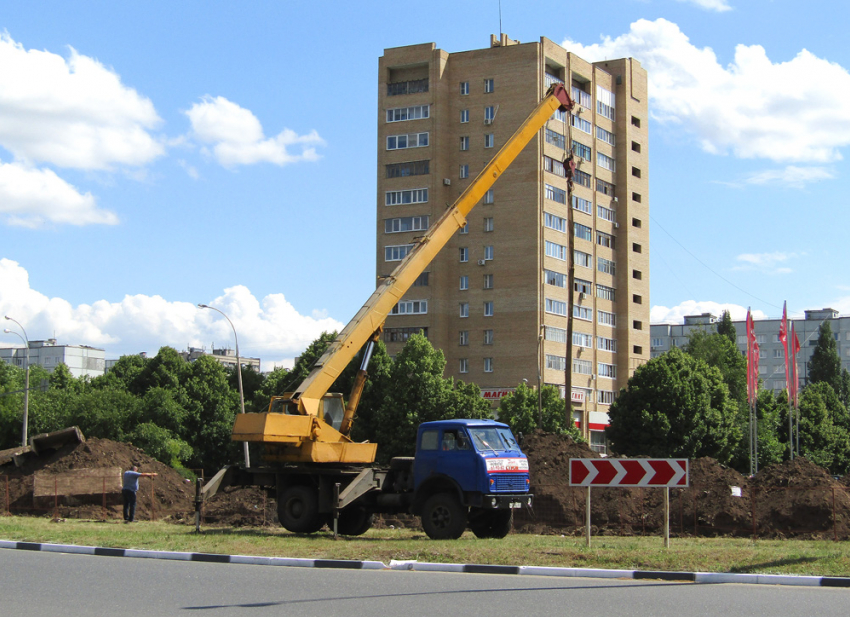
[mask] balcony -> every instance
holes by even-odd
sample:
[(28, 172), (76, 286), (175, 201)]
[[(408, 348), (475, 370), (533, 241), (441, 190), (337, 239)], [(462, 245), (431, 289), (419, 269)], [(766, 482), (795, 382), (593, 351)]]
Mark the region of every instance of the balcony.
[(592, 100), (590, 94), (587, 93), (575, 86), (571, 87), (571, 94), (574, 101), (575, 102), (586, 108), (592, 109)]
[(387, 84), (387, 95), (390, 96), (427, 92), (429, 89), (429, 82), (428, 78), (424, 78), (424, 79), (412, 80), (390, 83)]

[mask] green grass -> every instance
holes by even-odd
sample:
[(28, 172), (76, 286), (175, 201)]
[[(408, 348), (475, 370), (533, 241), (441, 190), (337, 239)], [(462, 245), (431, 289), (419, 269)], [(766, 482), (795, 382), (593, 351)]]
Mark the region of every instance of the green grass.
[(591, 548), (586, 548), (584, 539), (570, 536), (513, 534), (502, 540), (479, 540), (467, 531), (459, 541), (432, 541), (421, 532), (407, 529), (373, 529), (362, 537), (333, 539), (329, 531), (311, 535), (296, 535), (279, 528), (250, 528), (206, 527), (197, 535), (192, 526), (158, 522), (138, 522), (128, 526), (118, 521), (100, 522), (75, 520), (53, 523), (48, 518), (0, 516), (0, 539), (109, 547), (287, 557), (389, 561), (393, 559), (432, 562), (655, 570), (787, 574), (830, 576), (850, 576), (850, 542), (782, 540), (752, 540), (733, 538), (672, 538), (670, 549), (665, 549), (661, 537), (594, 537)]

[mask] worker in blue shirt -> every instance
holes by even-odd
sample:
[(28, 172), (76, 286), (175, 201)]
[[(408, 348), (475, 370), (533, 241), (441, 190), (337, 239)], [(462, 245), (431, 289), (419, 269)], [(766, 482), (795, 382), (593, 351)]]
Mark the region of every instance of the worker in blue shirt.
[(158, 473), (140, 473), (137, 465), (133, 465), (130, 470), (124, 472), (122, 493), (123, 499), (123, 514), (125, 523), (134, 522), (136, 504), (136, 493), (139, 488), (139, 477), (155, 477)]

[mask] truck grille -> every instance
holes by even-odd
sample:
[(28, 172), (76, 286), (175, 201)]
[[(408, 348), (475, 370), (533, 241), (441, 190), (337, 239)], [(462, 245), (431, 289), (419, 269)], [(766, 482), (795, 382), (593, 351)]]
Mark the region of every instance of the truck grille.
[(496, 481), (492, 488), (493, 492), (528, 492), (528, 487), (527, 480), (530, 476), (527, 474), (498, 473), (490, 476)]

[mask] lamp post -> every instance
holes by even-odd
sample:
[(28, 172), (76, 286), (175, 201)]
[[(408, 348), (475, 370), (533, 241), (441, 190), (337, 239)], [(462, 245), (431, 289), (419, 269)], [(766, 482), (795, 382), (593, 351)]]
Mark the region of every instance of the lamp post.
[[(240, 397), (240, 404), (241, 414), (245, 413), (243, 385), (241, 371), (241, 363), (238, 345), (238, 339), (235, 327), (232, 322), (226, 314), (220, 310), (214, 307), (199, 303), (197, 307), (201, 308), (214, 310), (223, 316), (231, 326), (234, 334), (237, 367), (236, 365), (237, 373), (238, 386)], [(250, 468), (249, 442), (243, 442), (244, 450), (244, 458), (246, 468)]]
[(13, 322), (19, 326), (23, 333), (23, 335), (9, 329), (4, 329), (4, 333), (11, 333), (17, 335), (25, 343), (26, 355), (25, 381), (24, 394), (24, 407), (22, 433), (22, 446), (26, 447), (28, 440), (28, 410), (29, 388), (30, 362), (29, 349), (30, 349), (28, 337), (24, 328), (19, 322), (8, 316), (5, 316), (5, 319)]

